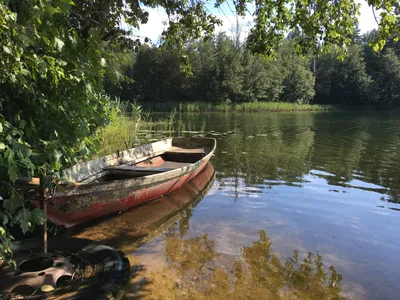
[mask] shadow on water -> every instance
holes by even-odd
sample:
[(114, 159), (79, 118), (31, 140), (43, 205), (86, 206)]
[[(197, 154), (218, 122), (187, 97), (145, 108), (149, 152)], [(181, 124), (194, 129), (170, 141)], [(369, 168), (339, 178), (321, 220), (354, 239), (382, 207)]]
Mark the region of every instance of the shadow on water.
[(146, 284), (146, 289), (135, 289), (126, 295), (126, 299), (150, 298), (187, 299), (338, 299), (345, 299), (341, 294), (341, 288), (342, 275), (337, 272), (334, 266), (326, 268), (323, 263), (321, 255), (309, 253), (302, 261), (299, 257), (299, 252), (295, 250), (292, 257), (282, 261), (272, 248), (272, 243), (264, 230), (259, 230), (259, 239), (250, 245), (241, 248), (241, 258), (221, 267), (215, 265), (216, 259), (223, 254), (215, 251), (215, 242), (209, 238), (207, 234), (190, 238), (183, 238), (181, 234), (171, 228), (165, 235), (165, 250), (164, 254), (169, 265), (160, 271), (154, 272), (150, 274), (140, 271), (142, 277), (139, 284)]

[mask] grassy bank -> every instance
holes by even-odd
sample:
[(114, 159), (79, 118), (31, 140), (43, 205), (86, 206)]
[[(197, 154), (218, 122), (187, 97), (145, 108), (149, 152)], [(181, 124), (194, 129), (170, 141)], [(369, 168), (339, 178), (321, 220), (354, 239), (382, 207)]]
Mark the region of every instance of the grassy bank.
[(273, 112), (306, 111), (335, 111), (340, 110), (338, 106), (328, 105), (306, 104), (302, 104), (278, 102), (259, 102), (237, 103), (221, 103), (189, 102), (180, 103), (174, 102), (166, 102), (164, 103), (144, 103), (143, 106), (145, 110), (156, 112), (167, 112), (175, 109), (181, 112)]
[(172, 108), (170, 112), (161, 116), (156, 119), (149, 113), (143, 112), (142, 107), (134, 104), (121, 103), (117, 103), (112, 113), (110, 125), (104, 128), (98, 133), (97, 140), (99, 145), (96, 156), (101, 156), (148, 143), (160, 140), (168, 137), (191, 136), (203, 136), (206, 126), (205, 122), (196, 123), (183, 119), (176, 109)]

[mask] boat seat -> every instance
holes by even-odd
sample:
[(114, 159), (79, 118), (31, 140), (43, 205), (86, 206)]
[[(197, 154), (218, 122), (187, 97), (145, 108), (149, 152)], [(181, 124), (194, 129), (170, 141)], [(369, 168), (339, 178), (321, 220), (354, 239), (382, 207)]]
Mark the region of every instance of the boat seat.
[(166, 161), (160, 165), (156, 167), (140, 166), (126, 164), (113, 166), (110, 166), (103, 168), (103, 171), (107, 171), (111, 170), (118, 171), (130, 171), (145, 172), (158, 173), (165, 172), (191, 165), (191, 163), (189, 162), (182, 162)]
[(160, 173), (170, 171), (176, 169), (174, 168), (158, 167), (152, 168), (146, 167), (142, 167), (126, 165), (122, 165), (118, 166), (110, 166), (102, 169), (105, 171), (116, 171), (131, 172), (135, 172), (154, 173)]
[(188, 154), (204, 154), (208, 152), (208, 149), (206, 148), (185, 148), (173, 146), (166, 151), (166, 153), (171, 153)]

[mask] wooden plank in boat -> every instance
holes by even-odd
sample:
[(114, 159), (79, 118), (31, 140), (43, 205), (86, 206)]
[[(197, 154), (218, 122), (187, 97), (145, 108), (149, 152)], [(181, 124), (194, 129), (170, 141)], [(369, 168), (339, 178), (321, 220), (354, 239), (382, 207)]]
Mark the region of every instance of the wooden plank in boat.
[(160, 173), (170, 171), (176, 169), (174, 168), (169, 168), (155, 167), (157, 168), (142, 167), (126, 165), (120, 165), (122, 166), (117, 166), (109, 167), (105, 168), (105, 170), (110, 171), (116, 171), (131, 172), (135, 172), (154, 173)]
[(204, 154), (207, 152), (208, 152), (206, 148), (185, 148), (173, 146), (166, 151), (168, 154), (169, 152), (176, 153), (180, 153), (185, 154), (183, 153), (194, 154)]

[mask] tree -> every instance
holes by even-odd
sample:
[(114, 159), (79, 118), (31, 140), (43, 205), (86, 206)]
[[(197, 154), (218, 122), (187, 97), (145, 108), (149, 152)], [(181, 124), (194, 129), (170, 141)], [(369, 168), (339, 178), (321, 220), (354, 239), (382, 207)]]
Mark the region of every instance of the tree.
[(192, 76), (188, 78), (189, 80), (186, 93), (190, 99), (205, 101), (213, 101), (215, 96), (216, 84), (216, 74), (215, 70), (216, 60), (214, 41), (208, 41), (204, 42), (194, 42), (189, 44), (188, 53), (192, 69)]
[(307, 59), (300, 56), (295, 53), (295, 49), (293, 42), (285, 41), (279, 53), (280, 55), (280, 63), (284, 72), (283, 87), (280, 99), (283, 101), (302, 104), (308, 104), (314, 96), (315, 93), (314, 88), (315, 79), (309, 67), (309, 63)]
[(375, 81), (378, 86), (379, 94), (379, 105), (381, 108), (396, 107), (400, 106), (400, 58), (395, 54), (394, 50), (389, 48), (390, 49), (385, 49), (384, 53), (381, 54), (378, 64), (378, 69), (375, 75)]
[[(143, 102), (151, 101), (156, 102), (176, 100), (180, 99), (185, 76), (180, 69), (181, 62), (178, 56), (168, 49), (166, 48), (150, 47), (145, 45), (140, 48), (137, 56), (135, 65), (132, 69), (132, 80), (133, 78), (132, 88), (137, 94), (137, 99)], [(128, 100), (132, 99), (132, 95), (128, 95)]]
[(243, 89), (241, 93), (243, 101), (249, 102), (258, 101), (279, 101), (282, 91), (283, 71), (280, 65), (275, 61), (269, 61), (265, 60), (260, 57), (253, 54), (248, 50), (244, 50), (242, 61), (243, 67)]
[(217, 84), (216, 85), (216, 96), (217, 100), (222, 101), (229, 99), (235, 101), (239, 100), (242, 87), (242, 68), (240, 60), (241, 52), (235, 48), (233, 41), (224, 34), (219, 34), (216, 39), (215, 44), (215, 53), (216, 59), (215, 68)]
[[(0, 67), (0, 173), (2, 205), (4, 210), (0, 213), (2, 226), (19, 224), (24, 233), (33, 229), (35, 225), (45, 222), (44, 212), (37, 209), (31, 210), (22, 197), (13, 187), (18, 176), (29, 177), (42, 174), (45, 169), (51, 173), (75, 162), (78, 158), (87, 156), (90, 148), (93, 144), (89, 137), (101, 126), (107, 123), (107, 106), (102, 95), (102, 81), (108, 56), (105, 50), (107, 44), (101, 41), (97, 32), (92, 30), (86, 41), (79, 38), (77, 31), (69, 26), (68, 18), (72, 3), (68, 0), (55, 2), (28, 1), (10, 2), (12, 10), (6, 5), (5, 1), (0, 1), (0, 50), (1, 54)], [(7, 252), (7, 234), (0, 228), (1, 254), (0, 259), (3, 259), (3, 252)]]
[(374, 40), (380, 34), (374, 30), (364, 35), (364, 48), (367, 71), (372, 78), (371, 93), (378, 108), (388, 108), (397, 107), (400, 105), (399, 96), (400, 58), (400, 42), (396, 43), (393, 41), (385, 45), (385, 47), (381, 53), (376, 53), (368, 46), (372, 40)]
[(372, 103), (372, 99), (369, 93), (371, 84), (371, 79), (368, 75), (366, 69), (366, 64), (364, 61), (362, 46), (355, 44), (350, 47), (348, 56), (342, 61), (337, 60), (337, 53), (326, 54), (317, 59), (316, 78), (316, 103), (340, 104), (344, 106), (361, 105), (367, 105)]

